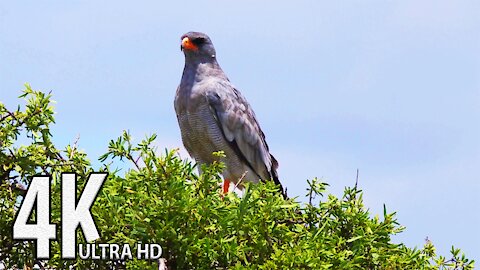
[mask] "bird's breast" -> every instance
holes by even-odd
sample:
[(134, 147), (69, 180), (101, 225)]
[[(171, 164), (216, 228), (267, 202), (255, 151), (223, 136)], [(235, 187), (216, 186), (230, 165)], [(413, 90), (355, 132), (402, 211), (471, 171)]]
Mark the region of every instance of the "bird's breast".
[(216, 160), (212, 154), (214, 152), (223, 150), (224, 151), (229, 147), (223, 136), (222, 132), (216, 121), (216, 120), (209, 107), (207, 103), (201, 104), (195, 108), (191, 108), (178, 116), (183, 141), (189, 152), (197, 161), (205, 163), (210, 163)]

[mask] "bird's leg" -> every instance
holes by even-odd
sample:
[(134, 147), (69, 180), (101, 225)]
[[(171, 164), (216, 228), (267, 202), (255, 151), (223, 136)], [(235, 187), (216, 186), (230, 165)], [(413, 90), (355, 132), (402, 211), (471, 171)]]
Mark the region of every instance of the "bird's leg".
[(224, 194), (228, 193), (230, 184), (230, 180), (226, 179), (224, 179), (223, 186), (223, 194)]

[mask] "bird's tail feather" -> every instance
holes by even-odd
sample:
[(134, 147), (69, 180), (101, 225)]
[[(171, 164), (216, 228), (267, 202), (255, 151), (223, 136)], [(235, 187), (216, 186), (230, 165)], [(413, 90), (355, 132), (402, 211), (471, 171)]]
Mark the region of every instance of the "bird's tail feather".
[(278, 166), (278, 162), (273, 155), (269, 155), (271, 156), (272, 163), (271, 172), (270, 170), (271, 177), (274, 182), (280, 189), (280, 191), (284, 199), (288, 199), (287, 192), (286, 194), (286, 189), (284, 189), (279, 179), (277, 171)]

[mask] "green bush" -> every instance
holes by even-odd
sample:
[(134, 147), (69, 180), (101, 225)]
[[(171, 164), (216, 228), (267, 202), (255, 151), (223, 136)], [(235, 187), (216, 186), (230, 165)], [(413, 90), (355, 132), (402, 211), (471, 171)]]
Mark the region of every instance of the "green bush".
[[(342, 197), (326, 195), (327, 184), (315, 179), (310, 181), (306, 196), (310, 203), (302, 204), (293, 199), (284, 200), (271, 182), (247, 186), (241, 198), (234, 193), (221, 196), (219, 186), (222, 163), (203, 168), (203, 175), (198, 175), (194, 164), (180, 158), (175, 151), (166, 151), (160, 155), (153, 145), (156, 135), (150, 136), (135, 145), (128, 133), (124, 132), (118, 139), (110, 141), (107, 153), (100, 158), (104, 165), (96, 170), (108, 172), (108, 177), (91, 210), (101, 235), (98, 243), (127, 243), (132, 246), (139, 242), (160, 244), (169, 269), (462, 269), (473, 269), (475, 263), (453, 248), (448, 258), (436, 255), (434, 246), (429, 242), (419, 249), (392, 243), (391, 237), (405, 229), (396, 222), (395, 215), (384, 210), (383, 218), (372, 217), (363, 204), (361, 191), (356, 188), (346, 188)], [(0, 102), (0, 261), (8, 268), (30, 268), (37, 264), (64, 270), (71, 266), (81, 269), (126, 267), (130, 269), (158, 269), (157, 261), (130, 260), (125, 263), (108, 261), (61, 260), (60, 239), (52, 242), (53, 257), (47, 261), (36, 261), (33, 257), (33, 242), (12, 241), (12, 227), (16, 213), (32, 176), (40, 173), (52, 175), (52, 221), (60, 225), (60, 173), (65, 172), (77, 172), (81, 186), (93, 169), (86, 155), (78, 149), (77, 142), (61, 150), (54, 146), (49, 128), (54, 122), (50, 94), (32, 90), (27, 84), (22, 97), (27, 101), (24, 109), (9, 110)], [(119, 159), (128, 162), (130, 169), (120, 170), (113, 168), (112, 162)], [(78, 244), (84, 239), (79, 231)]]

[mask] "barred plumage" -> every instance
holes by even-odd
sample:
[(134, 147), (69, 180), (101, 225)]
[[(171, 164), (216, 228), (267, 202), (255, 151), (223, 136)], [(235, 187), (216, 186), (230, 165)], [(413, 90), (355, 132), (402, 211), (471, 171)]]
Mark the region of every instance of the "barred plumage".
[(202, 33), (190, 32), (182, 36), (182, 49), (185, 55), (185, 65), (181, 81), (177, 90), (174, 104), (182, 136), (182, 140), (189, 154), (199, 163), (212, 163), (216, 158), (211, 154), (216, 151), (225, 151), (226, 158), (222, 159), (226, 166), (223, 174), (224, 178), (236, 183), (244, 176), (244, 181), (258, 182), (260, 180), (273, 180), (283, 190), (278, 178), (277, 171), (278, 163), (275, 158), (271, 155), (262, 130), (251, 107), (244, 97), (229, 81), (217, 62), (215, 49), (209, 37)]

